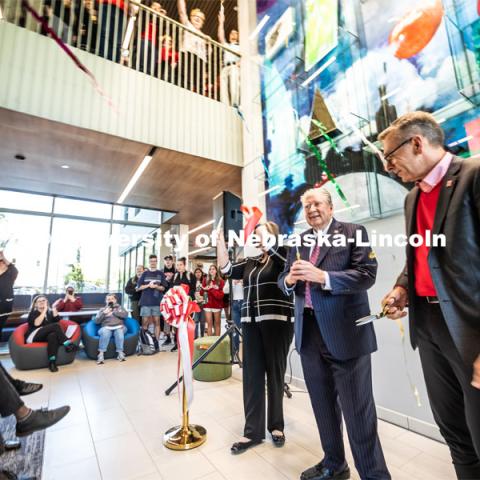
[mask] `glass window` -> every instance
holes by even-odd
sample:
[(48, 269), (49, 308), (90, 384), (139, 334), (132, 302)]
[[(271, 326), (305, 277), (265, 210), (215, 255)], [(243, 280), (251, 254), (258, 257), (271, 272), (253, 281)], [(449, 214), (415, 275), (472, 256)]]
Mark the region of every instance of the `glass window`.
[(19, 210), (28, 210), (38, 212), (42, 212), (51, 213), (53, 197), (45, 195), (38, 195), (4, 190), (0, 190), (0, 207)]
[(15, 285), (15, 292), (18, 294), (22, 293), (29, 294), (38, 293), (43, 291), (50, 225), (50, 218), (48, 217), (6, 213), (0, 213), (0, 249), (4, 248), (5, 255), (8, 260), (14, 262), (19, 272)]
[(110, 221), (112, 204), (98, 202), (94, 202), (64, 198), (58, 197), (55, 201), (55, 213), (75, 216), (79, 216), (103, 219)]
[(164, 222), (166, 217), (162, 218), (162, 213), (165, 217), (166, 214), (170, 219), (174, 214), (167, 214), (164, 212), (156, 210), (136, 208), (134, 207), (129, 207), (121, 205), (115, 205), (114, 210), (113, 219), (128, 222), (148, 223), (153, 224), (160, 225)]
[(63, 291), (66, 284), (73, 283), (78, 291), (89, 292), (103, 292), (107, 290), (106, 280), (108, 264), (109, 238), (110, 224), (91, 221), (55, 218), (53, 222), (53, 226), (48, 281), (48, 289), (52, 292)]

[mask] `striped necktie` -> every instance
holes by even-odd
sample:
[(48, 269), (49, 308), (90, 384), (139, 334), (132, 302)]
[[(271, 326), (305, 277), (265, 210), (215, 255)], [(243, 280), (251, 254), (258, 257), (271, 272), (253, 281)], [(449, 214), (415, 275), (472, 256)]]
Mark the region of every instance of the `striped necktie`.
[[(313, 308), (312, 300), (311, 295), (311, 286), (309, 281), (306, 282), (305, 297), (305, 307), (309, 308)], [(315, 266), (319, 257), (320, 249), (319, 245), (317, 244), (316, 244), (311, 253), (310, 258), (310, 262)]]

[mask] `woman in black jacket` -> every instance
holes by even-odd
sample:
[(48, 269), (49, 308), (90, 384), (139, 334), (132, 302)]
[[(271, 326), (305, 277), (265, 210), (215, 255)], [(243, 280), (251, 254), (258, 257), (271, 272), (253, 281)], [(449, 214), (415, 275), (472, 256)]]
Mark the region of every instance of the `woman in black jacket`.
[(78, 346), (70, 341), (65, 335), (59, 323), (60, 318), (56, 309), (50, 309), (48, 300), (44, 295), (39, 295), (33, 301), (28, 317), (28, 328), (25, 337), (25, 343), (42, 342), (47, 342), (47, 350), (49, 362), (49, 368), (51, 372), (57, 372), (58, 368), (56, 364), (56, 359), (59, 347), (63, 345), (67, 352), (78, 351)]
[[(267, 428), (275, 445), (281, 447), (285, 444), (283, 408), (284, 380), (288, 353), (293, 337), (293, 325), (294, 315), (292, 298), (285, 295), (277, 286), (277, 280), (285, 265), (286, 253), (283, 247), (268, 248), (261, 246), (262, 255), (247, 258), (232, 264), (229, 260), (222, 232), (217, 241), (219, 265), (223, 265), (222, 272), (234, 279), (243, 279), (244, 297), (241, 312), (243, 347), (243, 387), (244, 407), (246, 420), (243, 439), (231, 446), (231, 453), (238, 454), (262, 442), (265, 435), (265, 375), (267, 379), (267, 391), (268, 405)], [(256, 227), (255, 232), (262, 240), (262, 245), (266, 245), (267, 234), (274, 235), (277, 239), (279, 233), (278, 226), (271, 221)]]

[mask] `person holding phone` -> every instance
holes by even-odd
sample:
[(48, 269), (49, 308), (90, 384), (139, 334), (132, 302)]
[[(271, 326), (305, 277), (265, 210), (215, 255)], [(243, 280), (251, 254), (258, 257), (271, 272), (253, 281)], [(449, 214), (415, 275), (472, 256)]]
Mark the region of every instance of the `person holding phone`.
[(72, 285), (67, 285), (66, 292), (64, 298), (56, 300), (52, 306), (59, 312), (76, 312), (80, 311), (83, 307), (83, 302), (82, 297), (76, 296), (74, 288)]
[(117, 355), (117, 360), (123, 362), (126, 358), (124, 352), (124, 336), (127, 330), (124, 323), (124, 319), (128, 317), (128, 312), (119, 304), (116, 295), (109, 293), (106, 297), (106, 306), (99, 311), (95, 318), (95, 323), (102, 325), (99, 331), (100, 338), (99, 345), (99, 351), (97, 359), (97, 364), (104, 364), (104, 354), (107, 350), (110, 340), (113, 334)]
[(204, 305), (204, 310), (207, 327), (207, 336), (211, 336), (213, 333), (216, 337), (220, 335), (221, 324), (221, 311), (223, 307), (224, 285), (225, 281), (221, 278), (215, 265), (211, 265), (207, 277), (203, 280), (201, 293), (206, 299)]
[(51, 372), (57, 372), (58, 368), (56, 364), (58, 350), (62, 344), (67, 352), (73, 352), (77, 351), (79, 347), (68, 339), (62, 329), (59, 323), (60, 319), (58, 312), (54, 307), (50, 310), (48, 299), (43, 295), (39, 295), (33, 300), (28, 317), (28, 328), (25, 335), (25, 343), (30, 344), (36, 342), (47, 342), (47, 351), (49, 362), (49, 368)]

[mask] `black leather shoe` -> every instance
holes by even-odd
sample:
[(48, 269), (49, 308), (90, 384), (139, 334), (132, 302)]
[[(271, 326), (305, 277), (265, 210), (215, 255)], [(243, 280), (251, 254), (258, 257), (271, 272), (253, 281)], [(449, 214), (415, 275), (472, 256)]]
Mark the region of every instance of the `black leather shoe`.
[(18, 476), (14, 473), (9, 471), (3, 470), (1, 471), (0, 472), (0, 480), (18, 480)]
[(251, 440), (247, 442), (237, 442), (232, 445), (231, 449), (231, 453), (234, 454), (238, 454), (242, 453), (246, 451), (250, 448), (262, 443), (260, 439), (260, 441)]
[(279, 448), (284, 446), (285, 442), (285, 436), (283, 433), (280, 435), (276, 435), (272, 433), (271, 436), (272, 436), (272, 440), (274, 445)]
[(350, 479), (350, 471), (348, 466), (341, 470), (335, 471), (324, 466), (323, 461), (302, 472), (300, 479), (303, 480), (346, 480)]
[(58, 368), (55, 361), (50, 361), (49, 364), (49, 370), (52, 372), (58, 372)]
[(29, 416), (25, 420), (17, 421), (16, 430), (16, 435), (19, 437), (24, 437), (30, 435), (36, 431), (43, 430), (57, 423), (68, 414), (70, 410), (70, 406), (65, 406), (50, 410), (45, 409), (37, 410), (32, 410)]
[(20, 396), (24, 396), (32, 394), (37, 392), (43, 388), (43, 385), (41, 384), (27, 382), (20, 380), (15, 380), (14, 383), (15, 388)]

